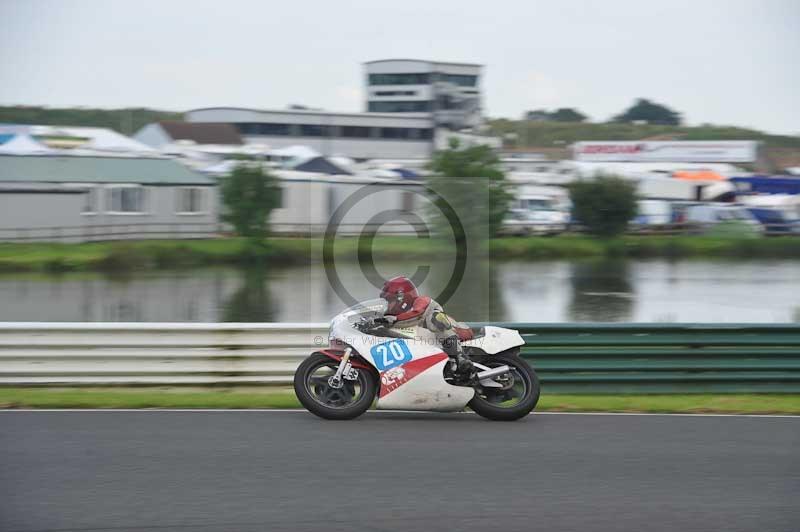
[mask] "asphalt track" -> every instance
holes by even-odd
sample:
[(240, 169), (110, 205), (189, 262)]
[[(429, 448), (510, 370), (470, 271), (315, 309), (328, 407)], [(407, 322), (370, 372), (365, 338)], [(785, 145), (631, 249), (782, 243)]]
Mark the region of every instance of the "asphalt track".
[(153, 411), (35, 412), (0, 412), (0, 529), (4, 531), (217, 531), (236, 532), (308, 530), (319, 531), (562, 531), (800, 531), (800, 418), (772, 417), (605, 415), (534, 415), (515, 423), (491, 423), (471, 414), (370, 413), (353, 422), (326, 422), (303, 412), (230, 411), (205, 412)]

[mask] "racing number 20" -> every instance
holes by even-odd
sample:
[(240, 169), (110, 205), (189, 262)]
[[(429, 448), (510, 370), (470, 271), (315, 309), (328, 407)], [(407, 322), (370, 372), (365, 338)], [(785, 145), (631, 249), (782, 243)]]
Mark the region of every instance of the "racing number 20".
[(380, 344), (371, 349), (372, 353), (373, 359), (380, 370), (383, 371), (402, 364), (407, 361), (411, 360), (412, 356), (406, 344), (401, 339)]

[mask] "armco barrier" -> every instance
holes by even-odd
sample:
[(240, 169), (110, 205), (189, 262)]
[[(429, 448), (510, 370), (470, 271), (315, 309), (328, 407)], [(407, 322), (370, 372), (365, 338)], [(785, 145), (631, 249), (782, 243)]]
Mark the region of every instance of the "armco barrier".
[[(290, 382), (295, 366), (310, 352), (327, 342), (327, 324), (236, 324), (62, 323), (0, 323), (0, 385), (129, 385), (284, 384)], [(540, 376), (545, 392), (651, 393), (710, 392), (765, 392), (800, 393), (800, 325), (716, 324), (498, 324), (520, 330), (527, 343), (521, 351)]]
[(505, 324), (518, 329), (527, 343), (522, 350), (523, 355), (537, 371), (546, 389), (559, 392), (646, 393), (717, 392), (763, 392), (800, 393), (800, 325), (744, 324), (520, 324)]

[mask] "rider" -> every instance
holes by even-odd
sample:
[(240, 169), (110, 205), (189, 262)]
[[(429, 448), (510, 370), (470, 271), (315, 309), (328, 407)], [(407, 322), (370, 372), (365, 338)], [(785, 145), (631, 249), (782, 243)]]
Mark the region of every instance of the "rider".
[(421, 326), (434, 333), (445, 353), (455, 361), (458, 373), (464, 375), (470, 375), (474, 369), (472, 361), (464, 354), (460, 341), (472, 339), (472, 330), (467, 326), (455, 321), (446, 314), (440, 304), (427, 296), (420, 296), (414, 283), (406, 277), (400, 276), (388, 280), (384, 283), (380, 296), (388, 302), (388, 307), (385, 316), (391, 325), (400, 328)]

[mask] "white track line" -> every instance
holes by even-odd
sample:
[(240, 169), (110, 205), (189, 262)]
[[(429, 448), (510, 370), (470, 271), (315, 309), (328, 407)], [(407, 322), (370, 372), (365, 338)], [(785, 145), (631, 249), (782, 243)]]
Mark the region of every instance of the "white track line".
[[(16, 408), (12, 409), (0, 409), (0, 413), (30, 413), (35, 412), (58, 413), (205, 413), (292, 413), (311, 414), (303, 409), (260, 409), (252, 408), (234, 409), (212, 408), (158, 408), (124, 409), (100, 408), (93, 409), (79, 408), (50, 408), (46, 409), (26, 408)], [(723, 413), (673, 413), (619, 412), (565, 412), (546, 411), (542, 412), (534, 412), (529, 415), (542, 415), (599, 416), (657, 416), (680, 417), (735, 417), (800, 419), (800, 415), (774, 414), (745, 414)], [(399, 410), (370, 410), (366, 415), (379, 414), (408, 414), (429, 415), (440, 414), (440, 412)], [(470, 415), (475, 415), (475, 412), (457, 412), (457, 414)]]

